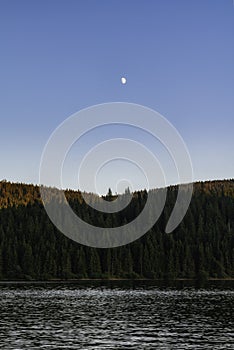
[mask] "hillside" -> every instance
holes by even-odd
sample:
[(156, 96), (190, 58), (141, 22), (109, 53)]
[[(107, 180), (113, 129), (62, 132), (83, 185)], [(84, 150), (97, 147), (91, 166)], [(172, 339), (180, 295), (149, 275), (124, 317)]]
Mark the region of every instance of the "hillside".
[[(96, 249), (80, 245), (70, 240), (57, 230), (48, 218), (41, 202), (38, 186), (6, 182), (0, 181), (0, 280), (31, 279), (41, 280), (83, 278), (156, 278), (163, 279), (208, 277), (213, 278), (234, 278), (234, 180), (219, 181), (199, 182), (194, 184), (194, 193), (190, 207), (183, 221), (171, 235), (164, 232), (167, 221), (176, 199), (177, 187), (173, 186), (168, 188), (167, 200), (165, 208), (159, 220), (151, 230), (140, 239), (126, 246), (109, 249)], [(85, 204), (80, 191), (66, 191), (66, 196), (73, 209), (85, 220), (95, 225), (110, 227), (120, 225), (131, 220), (138, 215), (144, 206), (147, 196), (147, 191), (135, 192), (132, 201), (127, 208), (118, 214), (99, 214)], [(98, 196), (93, 196), (94, 200), (98, 200)]]

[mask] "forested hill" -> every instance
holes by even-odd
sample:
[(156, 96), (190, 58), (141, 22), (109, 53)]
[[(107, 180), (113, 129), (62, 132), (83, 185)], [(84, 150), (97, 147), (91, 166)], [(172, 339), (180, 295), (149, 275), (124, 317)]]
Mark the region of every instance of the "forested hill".
[[(172, 234), (165, 234), (165, 227), (176, 199), (177, 186), (168, 187), (166, 206), (160, 218), (153, 228), (140, 239), (126, 246), (109, 249), (100, 249), (83, 246), (71, 241), (58, 231), (50, 221), (42, 205), (38, 187), (32, 185), (16, 184), (5, 181), (0, 182), (0, 280), (31, 279), (45, 280), (56, 279), (103, 278), (189, 278), (209, 277), (214, 278), (234, 278), (234, 180), (226, 180), (195, 183), (193, 197), (188, 211), (182, 222)], [(147, 198), (147, 191), (134, 192), (132, 201), (126, 209), (117, 214), (98, 214), (84, 202), (80, 191), (66, 191), (66, 196), (71, 206), (79, 215), (83, 219), (95, 225), (104, 227), (117, 226), (130, 221), (137, 216), (144, 206)], [(91, 200), (98, 200), (97, 196), (93, 195)], [(111, 200), (111, 192), (106, 199)]]

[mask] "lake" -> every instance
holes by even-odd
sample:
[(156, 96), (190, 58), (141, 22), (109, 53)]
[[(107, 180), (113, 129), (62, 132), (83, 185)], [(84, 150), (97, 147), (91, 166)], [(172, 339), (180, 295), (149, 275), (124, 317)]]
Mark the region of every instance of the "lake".
[(210, 282), (202, 287), (191, 282), (180, 281), (172, 283), (145, 281), (128, 282), (124, 281), (83, 281), (75, 283), (0, 283), (0, 348), (8, 350), (13, 349), (85, 349), (89, 350), (106, 349), (163, 349), (168, 350), (181, 349), (234, 349), (234, 326), (233, 322), (234, 308), (234, 281)]

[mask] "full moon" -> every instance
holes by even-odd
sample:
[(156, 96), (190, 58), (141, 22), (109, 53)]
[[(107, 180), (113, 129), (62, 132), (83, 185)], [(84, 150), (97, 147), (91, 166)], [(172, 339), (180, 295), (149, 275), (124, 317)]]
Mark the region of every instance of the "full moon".
[(124, 86), (126, 84), (127, 80), (125, 77), (121, 77), (121, 82)]

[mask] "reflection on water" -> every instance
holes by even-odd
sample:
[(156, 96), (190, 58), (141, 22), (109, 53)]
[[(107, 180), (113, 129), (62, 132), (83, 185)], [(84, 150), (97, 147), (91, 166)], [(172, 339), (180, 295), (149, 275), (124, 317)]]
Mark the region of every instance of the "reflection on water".
[(234, 349), (233, 313), (234, 305), (234, 297), (233, 282), (226, 282), (221, 286), (217, 284), (201, 289), (197, 289), (190, 286), (168, 286), (155, 283), (138, 282), (134, 284), (115, 282), (85, 282), (76, 284), (0, 284), (0, 349), (15, 349), (117, 349), (181, 349)]

